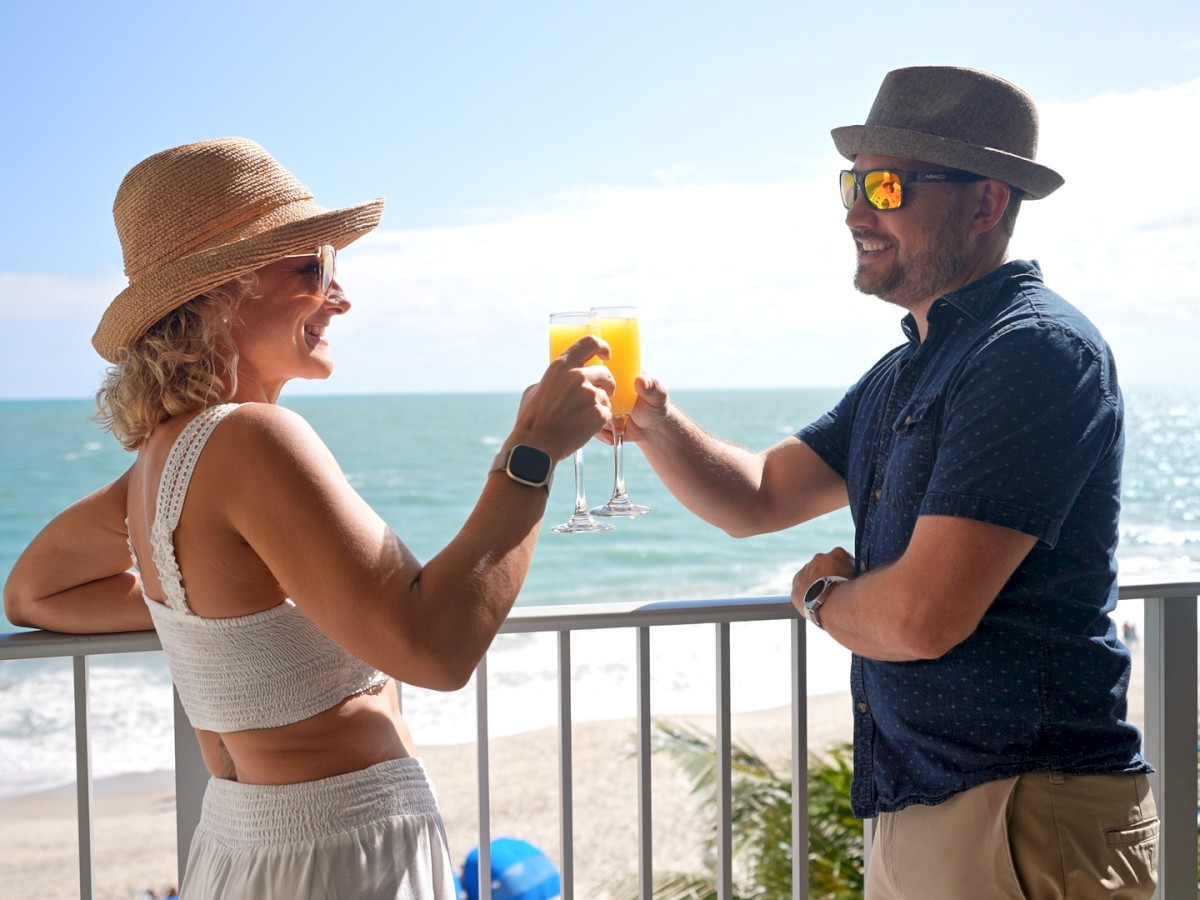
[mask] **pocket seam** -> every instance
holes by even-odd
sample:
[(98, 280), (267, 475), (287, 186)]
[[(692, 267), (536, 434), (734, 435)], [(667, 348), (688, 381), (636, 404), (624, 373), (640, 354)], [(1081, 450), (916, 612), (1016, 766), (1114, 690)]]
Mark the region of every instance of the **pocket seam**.
[(1109, 846), (1118, 846), (1142, 843), (1158, 837), (1160, 827), (1159, 820), (1156, 816), (1155, 818), (1123, 827), (1106, 830), (1105, 835), (1106, 841)]

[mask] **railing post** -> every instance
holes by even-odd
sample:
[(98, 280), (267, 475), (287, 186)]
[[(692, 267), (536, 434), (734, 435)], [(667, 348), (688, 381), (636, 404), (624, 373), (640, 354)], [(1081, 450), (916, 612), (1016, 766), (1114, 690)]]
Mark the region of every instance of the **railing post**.
[(733, 900), (732, 859), (731, 709), (730, 640), (730, 624), (726, 622), (716, 623), (716, 680), (717, 684), (716, 749), (717, 778), (716, 785), (717, 811), (717, 860), (716, 883), (718, 900)]
[(1191, 596), (1146, 597), (1144, 654), (1145, 714), (1144, 748), (1146, 757), (1157, 770), (1149, 777), (1160, 819), (1159, 876), (1156, 898), (1191, 896), (1195, 885), (1197, 850), (1196, 814), (1197, 810), (1196, 750), (1197, 718), (1197, 597)]
[(486, 653), (476, 668), (476, 739), (479, 812), (478, 875), (478, 897), (482, 900), (492, 900), (492, 886), (490, 806), (490, 773), (487, 661)]
[(636, 628), (637, 638), (637, 696), (638, 834), (639, 838), (638, 871), (639, 897), (643, 900), (651, 900), (653, 892), (652, 805), (651, 748), (650, 647), (650, 628), (645, 626)]
[(559, 752), (560, 828), (560, 854), (561, 900), (573, 900), (574, 895), (573, 780), (573, 748), (572, 733), (573, 727), (571, 677), (571, 633), (569, 629), (558, 631)]
[(81, 900), (94, 900), (95, 894), (94, 876), (93, 781), (91, 763), (91, 746), (89, 726), (89, 661), (86, 655), (73, 656), (73, 663), (77, 796), (77, 823), (79, 846), (79, 872)]
[(182, 883), (193, 836), (200, 819), (204, 794), (210, 778), (194, 731), (189, 722), (178, 693), (173, 688), (173, 701), (177, 850), (178, 883)]
[(790, 621), (791, 648), (792, 722), (792, 876), (793, 881), (792, 896), (795, 900), (808, 900), (808, 862), (809, 840), (807, 767), (808, 747), (807, 724), (806, 663), (806, 636), (804, 620), (796, 617)]

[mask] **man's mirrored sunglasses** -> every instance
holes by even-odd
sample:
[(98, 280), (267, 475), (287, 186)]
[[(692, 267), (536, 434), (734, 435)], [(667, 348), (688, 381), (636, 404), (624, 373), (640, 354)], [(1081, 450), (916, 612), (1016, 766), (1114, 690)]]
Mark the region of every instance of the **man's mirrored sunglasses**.
[(938, 172), (916, 172), (885, 169), (874, 169), (861, 172), (846, 170), (840, 171), (840, 189), (842, 201), (846, 209), (852, 208), (860, 192), (873, 208), (880, 211), (893, 211), (901, 208), (904, 202), (905, 185), (914, 182), (942, 183), (953, 182), (970, 182), (982, 180), (987, 176), (958, 171)]
[(316, 257), (318, 261), (319, 286), (321, 296), (327, 297), (331, 286), (336, 276), (336, 249), (331, 245), (327, 244), (319, 247), (313, 252), (308, 253), (287, 255), (281, 258), (293, 258)]

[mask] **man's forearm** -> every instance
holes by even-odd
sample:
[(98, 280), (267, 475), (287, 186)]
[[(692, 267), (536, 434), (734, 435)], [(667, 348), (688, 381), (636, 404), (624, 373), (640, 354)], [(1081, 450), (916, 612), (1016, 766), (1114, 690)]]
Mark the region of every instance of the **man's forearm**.
[(735, 536), (745, 536), (763, 532), (761, 509), (765, 499), (762, 490), (764, 456), (719, 439), (707, 432), (672, 405), (653, 431), (641, 434), (638, 444), (646, 458), (665, 485), (695, 515)]

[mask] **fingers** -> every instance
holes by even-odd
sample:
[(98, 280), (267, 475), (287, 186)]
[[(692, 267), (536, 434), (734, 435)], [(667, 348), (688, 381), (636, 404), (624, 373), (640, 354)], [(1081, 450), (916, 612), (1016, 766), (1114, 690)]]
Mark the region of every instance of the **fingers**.
[(581, 370), (588, 381), (594, 386), (605, 393), (604, 401), (605, 405), (611, 407), (611, 398), (616, 388), (615, 379), (611, 371), (605, 366), (601, 365), (587, 366)]
[(657, 406), (665, 405), (668, 395), (666, 388), (658, 379), (642, 372), (635, 380), (635, 389), (639, 396), (652, 405)]
[(587, 364), (595, 357), (606, 361), (610, 356), (610, 350), (609, 345), (596, 335), (585, 335), (565, 351), (562, 358), (572, 367), (581, 367)]
[(814, 581), (825, 576), (835, 575), (853, 579), (856, 574), (854, 557), (842, 547), (836, 547), (826, 553), (818, 553), (794, 575), (792, 582), (792, 594), (801, 596)]
[(581, 368), (587, 380), (606, 394), (605, 402), (608, 406), (608, 400), (615, 390), (615, 380), (611, 372), (603, 363), (610, 355), (609, 345), (596, 335), (586, 335), (565, 351), (561, 358), (570, 368)]

